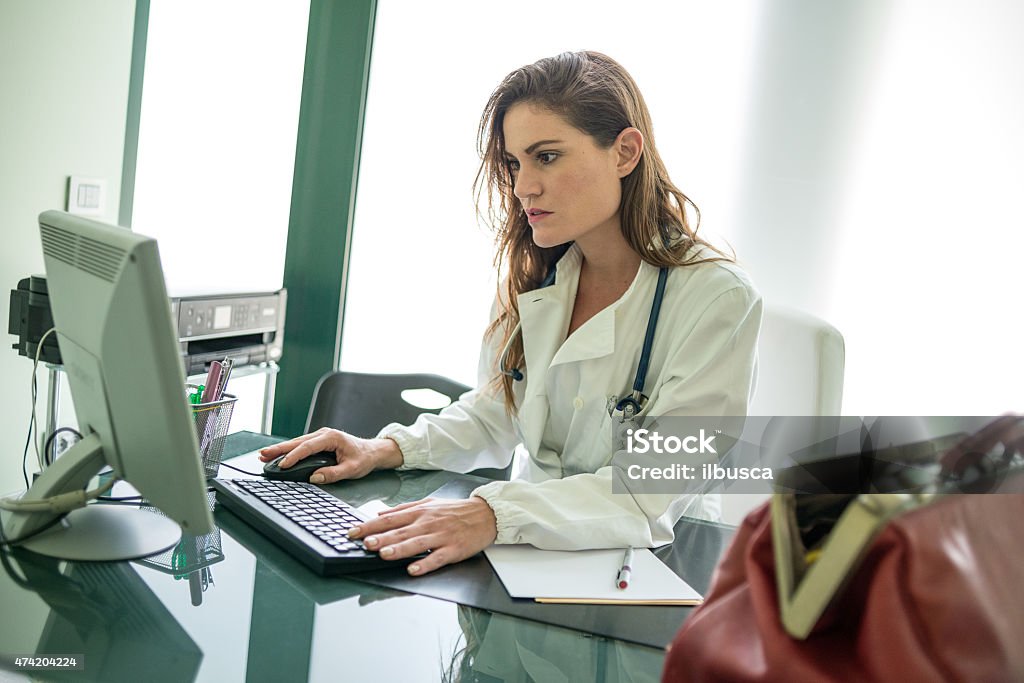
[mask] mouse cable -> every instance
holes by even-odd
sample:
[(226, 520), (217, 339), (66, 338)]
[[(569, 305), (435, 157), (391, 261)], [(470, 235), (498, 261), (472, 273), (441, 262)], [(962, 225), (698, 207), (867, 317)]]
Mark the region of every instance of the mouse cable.
[(259, 473), (250, 472), (228, 464), (223, 462), (218, 465), (249, 475), (262, 477), (263, 475)]
[[(153, 507), (151, 503), (144, 498), (141, 494), (137, 495), (115, 497), (99, 496), (96, 500), (105, 504), (130, 506), (135, 507), (139, 507), (148, 506)], [(211, 487), (206, 487), (206, 493), (213, 493), (217, 490)]]

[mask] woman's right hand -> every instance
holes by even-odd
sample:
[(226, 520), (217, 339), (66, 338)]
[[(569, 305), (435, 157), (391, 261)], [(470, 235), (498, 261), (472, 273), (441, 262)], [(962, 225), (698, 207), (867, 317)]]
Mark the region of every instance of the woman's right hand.
[(341, 431), (324, 427), (311, 433), (261, 449), (259, 459), (266, 463), (285, 454), (278, 466), (284, 470), (312, 454), (323, 452), (333, 452), (339, 464), (320, 469), (310, 480), (313, 484), (330, 483), (345, 479), (361, 478), (378, 469), (394, 469), (403, 464), (404, 460), (400, 449), (394, 440), (386, 438), (365, 439), (353, 436)]

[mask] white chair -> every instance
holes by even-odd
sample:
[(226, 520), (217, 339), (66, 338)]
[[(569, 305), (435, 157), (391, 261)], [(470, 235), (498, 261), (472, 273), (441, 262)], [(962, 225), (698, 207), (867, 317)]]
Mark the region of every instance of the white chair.
[(758, 364), (757, 389), (748, 411), (749, 415), (788, 416), (840, 415), (844, 380), (845, 348), (843, 337), (838, 330), (826, 322), (812, 315), (792, 309), (766, 306), (758, 346)]
[[(821, 416), (840, 415), (844, 377), (845, 349), (843, 337), (837, 329), (815, 316), (792, 309), (766, 306), (758, 346), (758, 366), (756, 391), (748, 411), (748, 415), (769, 416)], [(722, 496), (722, 519), (729, 524), (739, 524), (747, 513), (769, 496), (762, 494), (727, 494)]]

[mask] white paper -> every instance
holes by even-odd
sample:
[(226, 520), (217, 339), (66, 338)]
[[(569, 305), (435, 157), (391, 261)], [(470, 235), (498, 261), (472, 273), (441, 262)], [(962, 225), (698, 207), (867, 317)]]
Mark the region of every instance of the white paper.
[(634, 550), (630, 584), (626, 589), (618, 589), (616, 582), (625, 549), (568, 551), (540, 550), (529, 545), (493, 545), (484, 552), (511, 597), (576, 601), (655, 602), (700, 602), (703, 597), (646, 549)]

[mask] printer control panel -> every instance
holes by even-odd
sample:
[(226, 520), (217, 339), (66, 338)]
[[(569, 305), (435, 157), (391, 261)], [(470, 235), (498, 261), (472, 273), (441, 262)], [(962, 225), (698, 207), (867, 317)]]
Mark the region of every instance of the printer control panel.
[(187, 374), (202, 373), (211, 361), (231, 357), (237, 366), (262, 363), (280, 360), (283, 344), (286, 289), (273, 292), (253, 294), (192, 296), (172, 299), (172, 311), (177, 325), (182, 354)]
[(200, 338), (206, 336), (221, 336), (226, 333), (271, 331), (277, 328), (280, 303), (277, 297), (258, 296), (233, 299), (186, 299), (179, 302), (179, 332), (182, 339)]

